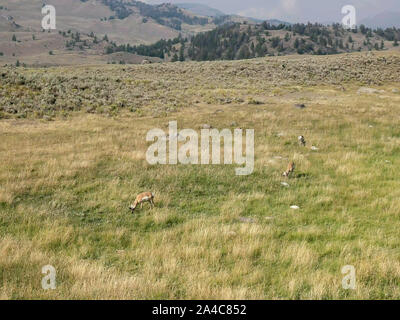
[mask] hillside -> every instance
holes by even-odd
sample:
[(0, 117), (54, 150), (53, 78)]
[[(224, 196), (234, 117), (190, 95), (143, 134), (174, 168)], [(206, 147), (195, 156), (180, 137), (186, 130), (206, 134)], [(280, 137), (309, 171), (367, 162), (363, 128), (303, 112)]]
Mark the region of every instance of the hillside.
[[(400, 298), (400, 214), (400, 128), (400, 54), (395, 52), (376, 52), (320, 56), (265, 57), (251, 60), (171, 63), (130, 66), (92, 66), (44, 68), (0, 67), (0, 195), (0, 299), (322, 299), (375, 300)], [(167, 132), (169, 121), (177, 121), (179, 130), (189, 128), (198, 132), (207, 125), (217, 129), (254, 129), (255, 172), (248, 176), (235, 176), (236, 165), (151, 165), (146, 161), (147, 133), (157, 127)], [(128, 209), (137, 193), (151, 190), (155, 195), (155, 208), (151, 211), (147, 204), (133, 215)], [(45, 264), (56, 268), (56, 290), (42, 290), (42, 268)], [(352, 265), (356, 272), (356, 290), (345, 290), (342, 286), (342, 267)], [(296, 162), (296, 170), (290, 178), (281, 177), (290, 160)], [(298, 135), (305, 135), (307, 146), (298, 145)], [(305, 104), (305, 109), (296, 108), (294, 104)]]
[[(181, 34), (187, 36), (200, 31), (210, 30), (215, 27), (210, 18), (194, 16), (190, 13), (170, 5), (151, 6), (138, 1), (100, 0), (52, 0), (49, 4), (56, 6), (57, 18), (57, 29), (50, 32), (41, 32), (41, 21), (43, 17), (41, 13), (42, 1), (38, 0), (31, 0), (11, 1), (5, 0), (0, 7), (0, 64), (14, 64), (18, 63), (32, 65), (60, 65), (117, 63), (121, 62), (109, 57), (104, 57), (106, 43), (99, 43), (104, 37), (116, 43), (128, 43), (133, 44), (146, 43), (150, 44), (159, 40), (174, 38)], [(82, 43), (70, 38), (72, 34), (79, 34), (79, 38), (87, 41)], [(123, 62), (141, 61), (145, 58), (137, 59), (130, 56)], [(96, 43), (91, 42), (96, 36)], [(15, 37), (17, 41), (11, 41)], [(71, 47), (73, 41), (75, 45)]]
[[(66, 116), (76, 111), (91, 113), (117, 114), (126, 111), (140, 114), (159, 115), (175, 111), (188, 106), (200, 104), (231, 104), (244, 102), (251, 98), (246, 90), (240, 91), (256, 81), (259, 92), (271, 92), (271, 86), (292, 85), (315, 85), (322, 83), (337, 85), (350, 81), (356, 81), (365, 85), (377, 85), (387, 82), (400, 82), (400, 55), (381, 52), (377, 54), (359, 53), (333, 56), (326, 58), (319, 56), (297, 56), (264, 58), (245, 61), (205, 62), (178, 63), (152, 64), (145, 66), (121, 66), (117, 68), (112, 66), (72, 68), (63, 68), (47, 69), (42, 72), (34, 72), (30, 69), (10, 67), (1, 69), (0, 80), (0, 117), (25, 118), (49, 118), (60, 115)], [(233, 77), (238, 80), (230, 85), (228, 80)], [(230, 95), (231, 90), (235, 91), (234, 95)]]
[[(118, 43), (145, 43), (154, 42), (162, 38), (168, 38), (176, 36), (181, 32), (189, 35), (194, 27), (200, 30), (208, 30), (214, 26), (203, 27), (211, 22), (208, 18), (195, 16), (190, 13), (168, 4), (152, 6), (139, 1), (105, 0), (53, 0), (47, 3), (55, 6), (57, 13), (57, 31), (71, 31), (90, 34), (92, 32), (101, 36), (107, 35)], [(41, 13), (42, 1), (38, 0), (22, 0), (17, 2), (6, 0), (0, 11), (0, 16), (9, 16), (18, 24), (32, 31), (41, 31), (41, 21), (43, 17)]]
[[(46, 32), (41, 31), (41, 12), (42, 2), (38, 0), (25, 0), (17, 1), (5, 0), (0, 7), (0, 65), (48, 66), (67, 65), (127, 64), (140, 63), (145, 60), (156, 62), (193, 60), (198, 61), (247, 59), (266, 56), (301, 54), (314, 54), (321, 55), (376, 50), (399, 50), (400, 28), (369, 28), (362, 25), (355, 31), (347, 31), (337, 24), (329, 26), (317, 24), (291, 24), (277, 20), (268, 20), (262, 23), (254, 19), (233, 15), (224, 15), (206, 6), (195, 4), (182, 4), (178, 6), (166, 3), (155, 5), (133, 0), (52, 0), (50, 4), (55, 5), (57, 12), (57, 30)], [(392, 23), (396, 16), (395, 12), (382, 14), (368, 22), (374, 21)]]
[(162, 40), (152, 45), (130, 46), (112, 46), (108, 47), (108, 52), (125, 51), (162, 58), (168, 61), (187, 60), (205, 61), (210, 60), (225, 60), (248, 59), (257, 57), (282, 55), (303, 54), (313, 54), (322, 55), (376, 50), (399, 49), (400, 29), (392, 28), (384, 29), (371, 29), (362, 25), (358, 28), (350, 31), (337, 24), (330, 26), (318, 24), (286, 24), (274, 25), (267, 22), (260, 24), (233, 23), (220, 26), (213, 30), (187, 38), (180, 37), (167, 41)]
[[(49, 4), (56, 6), (57, 18), (57, 29), (50, 32), (41, 32), (41, 21), (43, 17), (41, 13), (42, 1), (36, 0), (25, 0), (17, 1), (5, 0), (0, 7), (0, 64), (19, 64), (39, 66), (118, 63), (142, 62), (146, 57), (137, 58), (133, 55), (125, 54), (126, 60), (118, 60), (104, 55), (109, 44), (100, 41), (105, 38), (116, 45), (125, 44), (133, 45), (154, 43), (161, 39), (173, 39), (179, 36), (189, 37), (200, 32), (212, 30), (218, 25), (233, 22), (244, 22), (245, 18), (234, 16), (209, 17), (199, 16), (171, 4), (151, 5), (138, 1), (106, 0), (52, 0)], [(78, 41), (69, 36), (77, 34), (82, 41)], [(96, 38), (95, 42), (91, 41)]]
[[(5, 1), (0, 8), (0, 64), (23, 64), (39, 66), (93, 64), (120, 63), (111, 56), (105, 58), (104, 54), (109, 38), (116, 42), (145, 43), (155, 42), (161, 38), (173, 38), (178, 36), (180, 31), (158, 23), (150, 18), (144, 23), (144, 17), (135, 11), (128, 17), (121, 19), (116, 17), (119, 11), (114, 11), (102, 1), (98, 0), (83, 1), (77, 0), (56, 0), (50, 1), (57, 9), (57, 29), (50, 32), (42, 32), (41, 27), (42, 14), (41, 13), (42, 1), (34, 0), (22, 0), (17, 2), (13, 1)], [(125, 62), (137, 61), (141, 62), (144, 58), (135, 59), (135, 55), (129, 55)], [(102, 41), (106, 37), (108, 41)]]

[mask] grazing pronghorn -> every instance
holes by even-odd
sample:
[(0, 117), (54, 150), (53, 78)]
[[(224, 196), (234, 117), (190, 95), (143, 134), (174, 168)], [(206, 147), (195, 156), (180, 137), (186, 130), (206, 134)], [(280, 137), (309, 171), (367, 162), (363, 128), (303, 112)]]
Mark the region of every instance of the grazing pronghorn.
[(303, 137), (302, 135), (298, 137), (298, 139), (299, 143), (303, 146), (306, 146), (306, 141), (304, 137), (304, 135)]
[(154, 206), (154, 194), (151, 192), (145, 192), (143, 193), (142, 193), (137, 196), (135, 201), (129, 208), (133, 213), (139, 203), (142, 209), (143, 206), (144, 201), (145, 202), (149, 202), (152, 209)]
[(294, 162), (290, 162), (287, 169), (283, 174), (283, 176), (287, 177), (291, 177), (289, 176), (294, 172), (295, 168), (295, 164)]

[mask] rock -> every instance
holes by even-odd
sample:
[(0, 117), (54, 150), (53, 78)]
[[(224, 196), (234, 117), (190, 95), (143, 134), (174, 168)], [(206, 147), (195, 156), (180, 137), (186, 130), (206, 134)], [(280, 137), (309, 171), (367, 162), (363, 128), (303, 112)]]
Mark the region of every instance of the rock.
[(86, 109), (87, 114), (88, 113), (93, 113), (91, 114), (96, 113), (96, 107), (92, 106), (88, 107)]
[(248, 104), (256, 105), (260, 105), (265, 103), (264, 102), (253, 99), (255, 98), (251, 98), (248, 100)]
[(255, 219), (247, 217), (239, 217), (239, 221), (247, 223), (254, 223), (256, 222)]
[(291, 209), (296, 210), (300, 209), (300, 207), (296, 205), (294, 205), (290, 207)]
[(230, 231), (226, 234), (230, 237), (234, 237), (238, 234), (234, 231)]
[(305, 104), (295, 104), (294, 106), (297, 108), (302, 109), (306, 108)]
[(386, 92), (384, 90), (380, 90), (372, 88), (362, 87), (356, 92), (359, 94), (369, 94), (382, 93)]
[(393, 90), (392, 88), (392, 93), (399, 93), (400, 91), (399, 89), (395, 88)]

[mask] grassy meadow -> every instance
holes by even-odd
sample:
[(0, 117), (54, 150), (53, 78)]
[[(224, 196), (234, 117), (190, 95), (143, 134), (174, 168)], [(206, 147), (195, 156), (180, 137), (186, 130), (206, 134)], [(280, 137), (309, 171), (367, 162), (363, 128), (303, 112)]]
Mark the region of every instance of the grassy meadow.
[[(191, 87), (199, 102), (163, 113), (123, 110), (117, 113), (87, 113), (84, 109), (65, 115), (57, 113), (50, 119), (9, 117), (0, 121), (0, 299), (400, 299), (400, 171), (400, 98), (398, 82), (384, 81), (369, 86), (384, 91), (368, 94), (356, 93), (366, 84), (351, 78), (344, 84), (321, 82), (310, 85), (301, 83), (273, 84), (261, 90), (258, 84), (270, 81), (255, 78), (235, 86), (241, 78), (232, 76), (218, 87)], [(149, 165), (145, 159), (147, 131), (154, 128), (166, 129), (170, 120), (177, 120), (179, 129), (190, 128), (199, 130), (202, 124), (209, 124), (218, 129), (229, 128), (255, 129), (255, 168), (252, 176), (235, 176), (236, 165)], [(127, 207), (141, 191), (154, 191), (156, 208), (152, 211), (147, 204), (132, 215)], [(42, 266), (51, 264), (57, 270), (57, 289), (45, 291), (41, 288)], [(356, 290), (343, 290), (341, 268), (352, 264), (356, 270)], [(298, 167), (290, 180), (280, 176), (292, 159)], [(233, 101), (227, 104), (211, 100), (214, 95)], [(302, 134), (308, 142), (306, 147), (300, 146), (296, 140)], [(296, 109), (295, 103), (304, 103), (308, 108)], [(157, 86), (150, 86), (149, 91), (157, 93)], [(181, 69), (195, 64), (177, 64)], [(12, 89), (8, 84), (3, 84), (2, 90)], [(240, 70), (241, 61), (233, 66)], [(294, 205), (300, 206), (299, 210), (290, 209)]]

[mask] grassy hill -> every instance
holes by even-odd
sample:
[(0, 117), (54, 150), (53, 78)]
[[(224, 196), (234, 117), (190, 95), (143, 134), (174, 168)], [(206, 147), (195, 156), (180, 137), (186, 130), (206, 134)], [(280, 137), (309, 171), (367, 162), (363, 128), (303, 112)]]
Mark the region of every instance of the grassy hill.
[[(112, 39), (118, 43), (151, 43), (163, 38), (168, 38), (176, 36), (181, 32), (184, 34), (189, 33), (190, 26), (196, 25), (200, 30), (210, 30), (202, 27), (210, 22), (208, 18), (198, 17), (171, 5), (165, 5), (151, 6), (139, 1), (101, 0), (53, 0), (47, 3), (55, 6), (57, 14), (57, 31), (66, 31), (70, 29), (75, 32), (86, 33), (94, 32), (100, 36), (108, 35)], [(0, 10), (0, 15), (6, 15), (12, 17), (13, 21), (33, 31), (41, 31), (41, 21), (43, 17), (41, 10), (43, 2), (38, 0), (22, 0), (17, 2), (13, 1), (5, 1), (3, 6)]]
[[(176, 38), (180, 33), (186, 37), (197, 32), (211, 30), (216, 26), (210, 18), (196, 16), (177, 7), (170, 5), (151, 6), (138, 1), (100, 0), (52, 0), (47, 3), (55, 6), (57, 15), (57, 29), (49, 33), (41, 31), (41, 22), (43, 17), (41, 10), (43, 2), (38, 0), (6, 1), (0, 6), (0, 54), (0, 64), (14, 64), (18, 61), (31, 65), (95, 64), (108, 62), (112, 59), (101, 56), (105, 53), (104, 47), (94, 45), (89, 48), (82, 46), (85, 50), (71, 53), (65, 45), (67, 40), (54, 34), (70, 32), (74, 34), (78, 32), (84, 38), (94, 33), (99, 40), (107, 35), (108, 39), (118, 44), (124, 43), (137, 44), (150, 44), (162, 39)], [(12, 42), (14, 35), (21, 41)], [(58, 52), (49, 57), (48, 51)]]
[[(282, 299), (400, 299), (399, 207), (400, 203), (399, 95), (400, 55), (392, 51), (374, 54), (361, 53), (330, 56), (296, 56), (263, 58), (245, 61), (172, 63), (131, 66), (32, 68), (0, 68), (0, 95), (3, 117), (0, 124), (0, 299), (40, 298), (53, 299)], [(255, 130), (255, 170), (251, 176), (235, 177), (234, 166), (149, 165), (145, 159), (147, 131), (154, 128), (166, 129), (170, 120), (178, 120), (178, 127), (198, 130), (204, 123), (219, 129), (241, 127)], [(151, 211), (146, 206), (132, 215), (127, 208), (138, 192), (149, 190), (155, 193), (156, 208)], [(53, 264), (57, 272), (57, 290), (44, 291), (41, 287), (41, 267)], [(343, 290), (341, 268), (352, 264), (356, 269), (356, 290)], [(290, 160), (296, 161), (297, 168), (292, 178), (284, 179), (281, 175)], [(302, 134), (308, 142), (306, 147), (298, 146), (297, 137)], [(306, 109), (294, 108), (297, 103), (306, 104)], [(300, 210), (290, 209), (295, 204)]]

